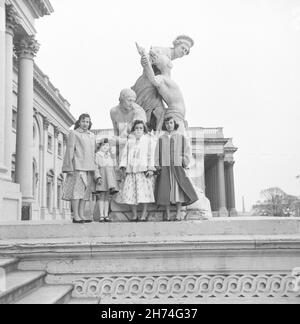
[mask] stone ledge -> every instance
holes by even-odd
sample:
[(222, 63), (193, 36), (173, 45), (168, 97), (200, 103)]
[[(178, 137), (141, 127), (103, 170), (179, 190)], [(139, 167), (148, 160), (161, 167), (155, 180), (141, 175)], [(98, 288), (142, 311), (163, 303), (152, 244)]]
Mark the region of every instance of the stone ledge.
[(7, 257), (19, 257), (19, 270), (47, 272), (46, 283), (51, 284), (74, 284), (76, 289), (73, 293), (74, 298), (99, 298), (105, 303), (115, 302), (134, 303), (146, 300), (151, 303), (167, 301), (182, 303), (214, 303), (230, 303), (235, 300), (245, 303), (249, 302), (288, 303), (300, 303), (300, 295), (291, 291), (300, 263), (300, 219), (258, 218), (245, 219), (231, 218), (208, 221), (175, 223), (127, 223), (74, 225), (67, 223), (53, 223), (47, 224), (35, 223), (9, 224), (0, 227), (0, 255)]
[(179, 240), (194, 237), (198, 239), (202, 236), (224, 236), (237, 235), (241, 236), (246, 235), (254, 236), (265, 235), (299, 235), (300, 239), (300, 218), (254, 218), (231, 218), (215, 219), (208, 221), (169, 222), (151, 223), (117, 223), (105, 224), (95, 223), (83, 225), (74, 225), (69, 222), (54, 222), (48, 223), (32, 222), (28, 222), (5, 224), (1, 224), (0, 229), (0, 242), (6, 240), (13, 240), (40, 239), (83, 238), (96, 239), (103, 238), (111, 240), (118, 239), (122, 241), (125, 239), (152, 237), (150, 238), (165, 238), (169, 240), (173, 238), (177, 241)]

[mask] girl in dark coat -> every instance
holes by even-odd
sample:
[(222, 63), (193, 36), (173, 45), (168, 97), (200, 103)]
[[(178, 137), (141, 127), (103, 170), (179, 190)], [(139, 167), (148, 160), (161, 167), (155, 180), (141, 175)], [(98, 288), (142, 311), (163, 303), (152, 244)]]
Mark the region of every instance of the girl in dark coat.
[(186, 173), (190, 163), (190, 146), (186, 137), (178, 132), (177, 133), (178, 126), (173, 118), (171, 117), (165, 120), (163, 129), (166, 133), (159, 138), (156, 149), (156, 165), (159, 172), (157, 180), (155, 193), (156, 199), (156, 203), (161, 206), (166, 206), (166, 211), (167, 221), (170, 221), (170, 209), (171, 205), (177, 205), (177, 210), (176, 221), (182, 221), (182, 206), (188, 206), (198, 201), (198, 196), (191, 182)]

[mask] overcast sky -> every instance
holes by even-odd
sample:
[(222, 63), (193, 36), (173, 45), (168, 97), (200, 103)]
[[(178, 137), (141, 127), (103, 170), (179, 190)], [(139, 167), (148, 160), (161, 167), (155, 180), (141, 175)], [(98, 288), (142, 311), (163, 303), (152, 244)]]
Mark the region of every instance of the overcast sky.
[(174, 63), (173, 79), (180, 83), (188, 108), (187, 118), (191, 126), (212, 127), (224, 127), (225, 137), (234, 137), (234, 143), (239, 149), (236, 158), (235, 170), (237, 205), (240, 210), (243, 195), (248, 208), (259, 199), (260, 190), (277, 185), (290, 194), (300, 195), (300, 181), (295, 178), (300, 171), (300, 0), (179, 0), (154, 0), (150, 1), (132, 0), (112, 0), (108, 1), (90, 0), (51, 0), (55, 13), (37, 22), (38, 40), (42, 45), (36, 61), (40, 67), (71, 104), (71, 111), (77, 118), (80, 113), (88, 112), (92, 115), (95, 128), (111, 128), (109, 110), (117, 104), (120, 90), (133, 85), (141, 72), (135, 41), (147, 48), (151, 46), (170, 46), (177, 35), (187, 34), (193, 37), (196, 44), (190, 55)]

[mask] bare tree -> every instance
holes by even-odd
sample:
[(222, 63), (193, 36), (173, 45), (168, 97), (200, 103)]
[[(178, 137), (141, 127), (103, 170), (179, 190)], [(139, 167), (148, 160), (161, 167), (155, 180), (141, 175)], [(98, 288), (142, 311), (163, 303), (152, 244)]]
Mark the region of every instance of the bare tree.
[(269, 188), (261, 191), (261, 195), (264, 200), (264, 205), (267, 210), (266, 211), (267, 213), (272, 215), (275, 216), (284, 216), (285, 212), (285, 209), (289, 207), (288, 206), (292, 204), (291, 197), (288, 195), (281, 189), (277, 187), (272, 187), (274, 188)]

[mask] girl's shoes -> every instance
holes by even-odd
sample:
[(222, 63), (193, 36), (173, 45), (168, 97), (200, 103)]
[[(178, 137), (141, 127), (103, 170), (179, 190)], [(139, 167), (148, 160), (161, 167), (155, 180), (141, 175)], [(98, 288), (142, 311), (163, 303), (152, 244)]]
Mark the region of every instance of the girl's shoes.
[(100, 217), (100, 223), (111, 223), (112, 221), (110, 218), (106, 217), (107, 218), (102, 217), (101, 219)]
[(77, 221), (79, 220), (72, 219), (74, 220), (72, 221), (74, 225), (75, 224), (83, 224), (86, 222), (82, 220)]
[(111, 193), (109, 194), (113, 196), (116, 195), (119, 191), (117, 189), (113, 188), (111, 188), (109, 192)]

